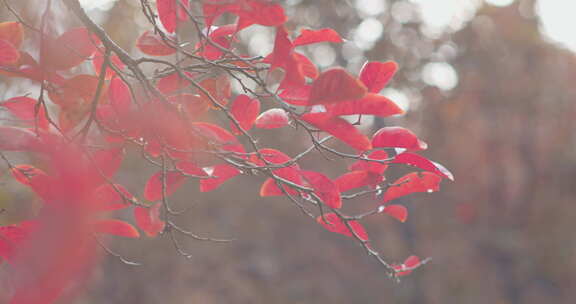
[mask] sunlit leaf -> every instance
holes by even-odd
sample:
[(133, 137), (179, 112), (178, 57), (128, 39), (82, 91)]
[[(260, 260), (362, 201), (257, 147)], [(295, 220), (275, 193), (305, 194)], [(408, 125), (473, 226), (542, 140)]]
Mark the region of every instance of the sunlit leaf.
[(373, 135), (372, 140), (372, 146), (375, 148), (404, 148), (410, 150), (423, 150), (427, 149), (427, 144), (423, 141), (419, 139), (413, 132), (407, 129), (400, 127), (384, 127), (379, 130)]
[(387, 85), (390, 80), (395, 74), (398, 68), (398, 66), (395, 62), (390, 61), (386, 62), (367, 62), (363, 67), (360, 73), (359, 78), (365, 85), (370, 93), (378, 93)]
[(289, 124), (289, 119), (288, 115), (286, 111), (280, 108), (274, 108), (266, 111), (260, 114), (256, 119), (255, 124), (257, 128), (268, 129), (280, 128), (285, 126)]
[(325, 204), (331, 208), (337, 209), (342, 207), (342, 201), (340, 196), (340, 192), (338, 187), (333, 181), (323, 174), (318, 172), (310, 171), (300, 171), (300, 173), (306, 181), (314, 190), (314, 194), (318, 196), (322, 201)]

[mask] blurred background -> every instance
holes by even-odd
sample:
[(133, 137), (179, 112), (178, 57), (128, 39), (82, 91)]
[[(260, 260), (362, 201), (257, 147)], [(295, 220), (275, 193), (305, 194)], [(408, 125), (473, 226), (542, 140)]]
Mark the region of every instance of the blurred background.
[[(576, 1), (560, 0), (283, 0), (290, 18), (289, 29), (334, 27), (347, 41), (341, 45), (319, 44), (302, 49), (323, 69), (342, 65), (355, 74), (366, 60), (396, 60), (401, 68), (391, 85), (382, 92), (408, 111), (404, 116), (372, 121), (366, 128), (377, 129), (388, 124), (409, 127), (430, 145), (424, 155), (447, 166), (454, 174), (457, 182), (443, 184), (439, 193), (414, 195), (401, 201), (411, 210), (409, 220), (404, 225), (388, 217), (373, 217), (364, 222), (372, 239), (388, 260), (399, 262), (413, 253), (433, 260), (396, 284), (352, 241), (327, 231), (303, 215), (285, 199), (258, 197), (259, 177), (236, 178), (213, 193), (199, 194), (195, 182), (177, 193), (178, 207), (191, 209), (180, 218), (180, 223), (198, 234), (238, 240), (224, 244), (180, 240), (193, 256), (188, 260), (177, 254), (169, 240), (116, 240), (110, 247), (144, 266), (127, 266), (110, 256), (96, 272), (89, 290), (79, 303), (155, 304), (160, 303), (404, 303), (408, 304), (485, 303), (573, 303), (576, 298), (576, 132), (576, 17)], [(85, 0), (85, 8), (128, 51), (147, 24), (136, 1)], [(242, 31), (240, 37), (245, 50), (253, 55), (266, 55), (272, 50), (273, 30), (257, 26)], [(150, 173), (129, 162), (118, 180), (135, 191), (140, 191)], [(281, 134), (261, 133), (267, 141), (293, 155), (307, 146), (295, 141), (290, 129)], [(8, 1), (26, 18), (34, 19), (39, 13), (34, 0)], [(30, 89), (0, 81), (0, 101)], [(5, 185), (0, 189), (3, 201), (22, 201), (28, 198)], [(0, 20), (14, 20), (5, 8), (0, 9)], [(63, 28), (78, 21), (67, 18), (61, 20)], [(318, 160), (307, 159), (303, 162), (318, 165)], [(320, 166), (336, 166), (325, 161)]]

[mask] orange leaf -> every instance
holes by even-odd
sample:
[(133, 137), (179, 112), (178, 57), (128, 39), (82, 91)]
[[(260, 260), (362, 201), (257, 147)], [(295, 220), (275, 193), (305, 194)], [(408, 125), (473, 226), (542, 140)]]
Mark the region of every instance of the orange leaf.
[(343, 68), (334, 68), (320, 74), (320, 75), (312, 84), (308, 105), (327, 104), (362, 98), (366, 94), (367, 90), (362, 82), (349, 74)]
[(117, 220), (100, 220), (95, 223), (94, 224), (93, 228), (96, 233), (113, 235), (125, 237), (130, 238), (136, 238), (140, 237), (139, 231), (130, 224), (123, 221)]

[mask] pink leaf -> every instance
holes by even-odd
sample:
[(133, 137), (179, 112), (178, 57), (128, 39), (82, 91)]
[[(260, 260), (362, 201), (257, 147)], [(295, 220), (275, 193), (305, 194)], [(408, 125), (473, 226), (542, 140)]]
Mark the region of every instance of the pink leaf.
[[(359, 160), (349, 166), (349, 170), (360, 170), (372, 172), (382, 175), (388, 167), (387, 163), (366, 160)], [(388, 160), (389, 157), (386, 151), (382, 150), (375, 150), (370, 153), (366, 158), (372, 160)]]
[(340, 192), (345, 192), (353, 189), (360, 188), (365, 186), (369, 186), (374, 187), (383, 181), (384, 179), (382, 175), (373, 172), (367, 171), (353, 171), (342, 175), (334, 181), (338, 187)]

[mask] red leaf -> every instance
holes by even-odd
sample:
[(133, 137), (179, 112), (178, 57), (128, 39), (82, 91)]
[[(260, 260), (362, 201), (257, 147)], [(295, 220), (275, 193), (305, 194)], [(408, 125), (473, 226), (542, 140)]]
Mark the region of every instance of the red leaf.
[[(354, 170), (359, 170), (373, 172), (381, 175), (384, 173), (388, 166), (386, 163), (370, 161), (366, 160), (359, 160), (349, 166), (349, 170), (353, 171)], [(369, 154), (366, 158), (373, 160), (387, 160), (389, 157), (386, 151), (382, 150), (375, 150)]]
[(237, 29), (235, 24), (226, 25), (220, 26), (212, 30), (212, 26), (209, 36), (211, 43), (207, 41), (199, 42), (196, 46), (196, 48), (204, 48), (199, 54), (203, 57), (209, 60), (214, 60), (218, 59), (222, 57), (224, 53), (218, 46), (225, 49), (229, 49), (231, 44), (231, 36), (236, 33)]
[(0, 151), (32, 151), (36, 150), (39, 146), (39, 141), (35, 134), (27, 129), (7, 126), (0, 126)]
[(156, 34), (149, 30), (143, 33), (137, 40), (137, 46), (139, 50), (145, 54), (153, 56), (165, 56), (173, 54), (176, 52), (176, 49), (166, 44), (159, 35)]
[[(243, 130), (247, 131), (251, 129), (254, 123), (260, 112), (260, 103), (258, 99), (252, 99), (246, 95), (242, 94), (237, 97), (231, 107), (230, 111), (232, 115), (238, 122), (240, 126)], [(230, 122), (233, 133), (238, 135), (242, 134), (232, 122)]]
[(317, 217), (316, 221), (327, 229), (327, 230), (347, 236), (354, 237), (354, 232), (360, 240), (366, 241), (369, 239), (366, 231), (362, 225), (358, 222), (353, 220), (347, 221), (352, 229), (352, 232), (340, 218), (339, 216), (333, 213), (325, 213), (323, 218), (321, 215)]
[(427, 149), (427, 144), (418, 138), (414, 133), (407, 129), (400, 127), (384, 127), (379, 130), (373, 135), (372, 140), (372, 146), (375, 148), (405, 148), (409, 150), (423, 150)]
[(123, 149), (121, 148), (111, 148), (113, 149), (101, 150), (95, 152), (93, 156), (95, 164), (100, 172), (107, 178), (112, 178), (119, 169), (124, 158)]
[(271, 171), (277, 176), (284, 179), (299, 185), (302, 185), (302, 179), (300, 174), (300, 170), (299, 166), (295, 163), (288, 166), (285, 164), (293, 159), (282, 152), (274, 149), (266, 149), (260, 149), (259, 152), (262, 156), (263, 160), (259, 159), (257, 155), (254, 155), (251, 160), (255, 164), (258, 166), (267, 166), (266, 162), (276, 165), (280, 166), (282, 168), (274, 169)]
[(180, 95), (171, 96), (167, 99), (170, 101), (182, 105), (191, 119), (196, 119), (200, 117), (210, 109), (209, 101), (205, 98), (198, 95), (185, 93)]
[(239, 9), (236, 14), (240, 17), (238, 21), (238, 31), (253, 24), (257, 24), (265, 26), (278, 26), (284, 24), (287, 19), (283, 7), (279, 4), (258, 0), (248, 0), (241, 4)]
[(267, 129), (280, 128), (285, 126), (289, 124), (289, 119), (288, 115), (286, 111), (280, 108), (274, 108), (266, 111), (260, 114), (256, 119), (255, 124), (257, 128)]
[(385, 205), (387, 206), (383, 206), (383, 210), (381, 212), (385, 213), (393, 217), (401, 222), (405, 222), (406, 221), (408, 216), (408, 212), (406, 208), (404, 206), (400, 205)]
[(177, 27), (178, 19), (183, 19), (182, 17), (186, 16), (185, 11), (181, 6), (182, 5), (188, 6), (189, 1), (185, 0), (157, 0), (157, 5), (158, 15), (162, 24), (168, 33), (174, 33)]
[(23, 40), (23, 36), (24, 34), (22, 25), (18, 22), (0, 22), (0, 40), (4, 40), (9, 42), (16, 48), (20, 48), (21, 44)]
[(97, 211), (110, 211), (128, 208), (132, 205), (127, 200), (135, 200), (135, 197), (125, 189), (122, 185), (116, 184), (112, 185), (107, 183), (98, 187), (94, 192), (92, 196), (92, 203), (94, 207)]
[(139, 232), (130, 224), (123, 221), (117, 220), (100, 220), (95, 222), (93, 228), (96, 233), (106, 234), (125, 237), (130, 238), (136, 238), (140, 237)]
[(316, 43), (323, 42), (330, 42), (339, 43), (343, 42), (343, 41), (339, 34), (335, 30), (328, 28), (317, 30), (313, 30), (303, 29), (300, 34), (293, 42), (294, 46), (298, 46)]
[(275, 69), (277, 67), (286, 67), (286, 60), (292, 55), (294, 48), (292, 43), (289, 38), (288, 32), (284, 26), (281, 26), (276, 28), (274, 47), (273, 52), (263, 61), (271, 63), (271, 69)]
[(5, 65), (13, 65), (17, 63), (19, 61), (20, 57), (20, 53), (17, 48), (12, 45), (12, 43), (2, 39), (0, 39), (0, 66)]
[(327, 105), (327, 112), (335, 116), (359, 114), (368, 115), (374, 115), (382, 117), (386, 117), (394, 115), (403, 114), (404, 111), (389, 99), (383, 96), (372, 93), (368, 93), (362, 98), (354, 100), (345, 101), (332, 105)]
[(4, 226), (0, 226), (0, 260), (6, 260), (10, 262), (14, 256), (15, 250), (19, 247), (22, 242), (27, 240), (36, 227), (36, 223), (31, 221), (25, 221), (20, 223), (12, 225)]
[(374, 93), (378, 93), (385, 87), (396, 72), (398, 68), (398, 66), (395, 62), (390, 61), (386, 62), (367, 62), (363, 67), (360, 73), (360, 78), (367, 88), (369, 92)]
[(56, 70), (67, 70), (80, 64), (86, 60), (95, 53), (100, 42), (96, 36), (83, 27), (79, 27), (68, 30), (56, 39), (46, 39), (46, 46), (44, 50), (43, 57), (40, 62), (45, 64), (49, 67)]
[[(189, 86), (190, 82), (185, 78), (181, 77), (179, 73), (175, 72), (175, 73), (170, 74), (159, 79), (157, 86), (158, 90), (164, 94), (170, 94)], [(194, 74), (185, 71), (184, 74), (190, 78), (194, 79)]]
[(310, 95), (311, 87), (310, 85), (302, 85), (304, 86), (292, 87), (284, 88), (278, 96), (285, 102), (292, 105), (300, 106), (304, 106), (308, 104), (308, 100)]
[(362, 82), (349, 74), (343, 68), (334, 68), (322, 73), (312, 84), (308, 105), (325, 104), (335, 103), (349, 100), (360, 99), (366, 94), (367, 90)]
[(354, 148), (361, 151), (370, 150), (372, 146), (369, 139), (351, 124), (344, 119), (324, 113), (309, 113), (301, 116), (301, 119), (323, 131), (333, 135), (337, 138)]
[(245, 151), (244, 147), (239, 143), (235, 136), (228, 131), (217, 125), (209, 123), (203, 122), (196, 122), (192, 124), (196, 131), (206, 137), (210, 139), (216, 144), (221, 145), (221, 149), (227, 151), (231, 151), (240, 153), (244, 153)]
[[(125, 65), (119, 58), (117, 55), (111, 55), (109, 60), (109, 65), (107, 69), (105, 78), (110, 79), (115, 75), (115, 71), (109, 66), (114, 65), (117, 69), (122, 70), (124, 69)], [(99, 75), (104, 61), (105, 57), (102, 50), (97, 50), (97, 51), (93, 58), (92, 63), (92, 64), (97, 75)]]
[[(163, 186), (162, 175), (162, 171), (160, 171), (151, 176), (146, 185), (144, 191), (144, 198), (149, 201), (156, 201), (161, 200), (163, 196), (162, 191)], [(173, 194), (184, 182), (186, 177), (180, 173), (176, 171), (169, 171), (165, 173), (166, 195), (167, 197)]]
[[(267, 178), (261, 186), (259, 194), (263, 197), (274, 196), (280, 196), (285, 195), (283, 191), (281, 189), (276, 183), (274, 179), (271, 178)], [(283, 187), (286, 192), (290, 195), (297, 195), (298, 191), (289, 186), (284, 184), (282, 187)]]
[(402, 276), (410, 274), (414, 269), (420, 267), (422, 262), (419, 257), (413, 255), (409, 257), (402, 264), (398, 265), (392, 265), (392, 267), (397, 271), (396, 275), (398, 276)]
[(353, 189), (360, 188), (365, 186), (369, 186), (374, 187), (383, 181), (384, 179), (382, 175), (373, 172), (365, 171), (353, 171), (342, 175), (334, 181), (338, 187), (340, 192), (345, 192)]
[(304, 76), (308, 77), (312, 79), (316, 79), (319, 75), (319, 72), (315, 64), (307, 57), (297, 52), (294, 52), (293, 55), (296, 60), (297, 64), (299, 65)]
[(131, 107), (132, 103), (132, 99), (130, 91), (128, 85), (120, 78), (113, 78), (110, 83), (108, 91), (108, 94), (111, 105), (118, 115), (124, 115), (130, 112)]
[(314, 193), (321, 199), (324, 204), (332, 208), (336, 209), (341, 208), (342, 204), (340, 193), (338, 186), (331, 180), (323, 174), (318, 172), (310, 171), (300, 171), (300, 173), (303, 177), (310, 185), (314, 189)]
[(139, 228), (143, 230), (147, 236), (152, 237), (156, 237), (159, 233), (163, 231), (165, 226), (165, 222), (160, 219), (160, 208), (162, 205), (161, 203), (157, 203), (149, 208), (139, 207), (134, 208), (134, 216), (137, 224)]
[(214, 178), (209, 178), (200, 180), (200, 192), (206, 192), (213, 191), (219, 187), (225, 182), (241, 173), (239, 170), (232, 166), (227, 164), (215, 165), (211, 176)]
[[(37, 124), (40, 129), (47, 130), (49, 126), (49, 122), (46, 116), (45, 108), (34, 99), (23, 96), (12, 98), (1, 103), (0, 105), (8, 109), (12, 115), (20, 119), (25, 121), (33, 126)], [(36, 115), (36, 106), (38, 103), (38, 112)]]
[(448, 179), (454, 181), (453, 174), (449, 171), (443, 166), (417, 154), (412, 153), (408, 152), (403, 152), (405, 153), (398, 154), (391, 163), (402, 164), (407, 164), (421, 169), (427, 171), (431, 172)]
[(400, 178), (391, 185), (383, 196), (382, 204), (398, 198), (412, 193), (421, 192), (434, 192), (439, 190), (439, 186), (441, 181), (441, 177), (435, 174), (427, 172), (412, 172)]
[(207, 100), (212, 108), (216, 109), (220, 108), (211, 100), (210, 96), (217, 102), (222, 106), (226, 105), (231, 95), (231, 87), (229, 79), (227, 75), (223, 73), (217, 76), (205, 79), (200, 82), (200, 86), (209, 94), (204, 93), (203, 91), (198, 89), (196, 93)]

